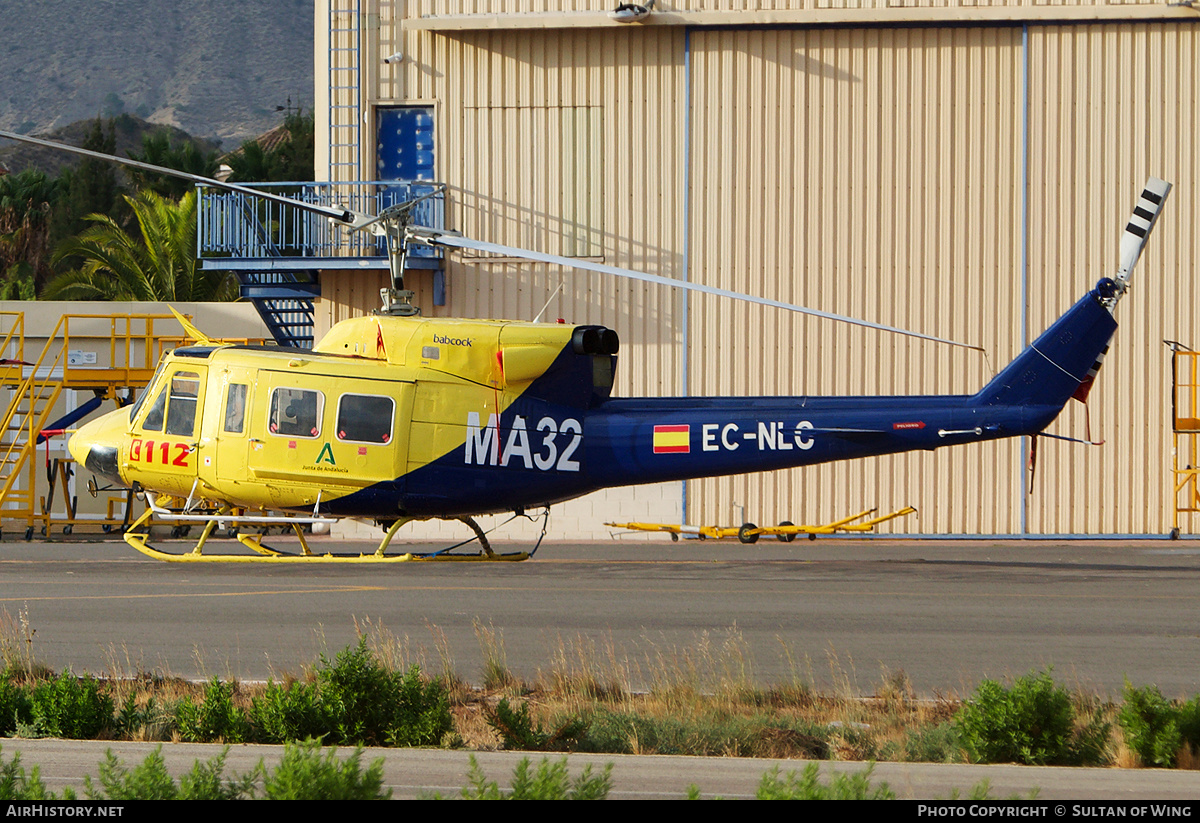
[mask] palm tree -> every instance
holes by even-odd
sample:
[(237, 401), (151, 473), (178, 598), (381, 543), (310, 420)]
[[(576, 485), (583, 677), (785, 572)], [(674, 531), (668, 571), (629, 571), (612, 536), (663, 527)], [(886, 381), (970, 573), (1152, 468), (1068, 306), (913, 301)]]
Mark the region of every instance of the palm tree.
[(76, 237), (66, 239), (55, 251), (55, 261), (73, 257), (83, 260), (82, 267), (54, 278), (41, 293), (42, 299), (136, 301), (221, 301), (237, 299), (238, 284), (230, 273), (203, 269), (196, 259), (196, 191), (190, 191), (177, 203), (148, 190), (143, 190), (133, 197), (124, 197), (133, 212), (140, 236), (133, 237), (107, 215), (93, 214), (86, 219), (95, 224)]
[(50, 273), (49, 260), (49, 215), (51, 206), (58, 194), (58, 182), (49, 180), (44, 173), (33, 169), (27, 169), (19, 173), (0, 176), (0, 277), (5, 282), (1, 290), (5, 299), (32, 297), (27, 291), (34, 283), (43, 283)]

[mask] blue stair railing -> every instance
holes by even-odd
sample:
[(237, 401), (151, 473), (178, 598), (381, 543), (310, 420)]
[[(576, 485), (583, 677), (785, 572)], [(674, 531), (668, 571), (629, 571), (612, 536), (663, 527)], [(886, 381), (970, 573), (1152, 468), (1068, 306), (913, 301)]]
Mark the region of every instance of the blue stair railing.
[[(253, 301), (263, 320), (279, 345), (312, 348), (314, 299), (321, 294), (316, 272), (321, 268), (336, 268), (322, 262), (358, 260), (373, 267), (386, 267), (386, 247), (380, 239), (363, 232), (349, 232), (312, 213), (240, 192), (201, 189), (198, 227), (198, 253), (205, 268), (236, 270), (242, 297)], [(371, 181), (367, 182), (258, 184), (254, 187), (294, 196), (302, 201), (327, 205), (337, 204), (362, 213), (377, 214), (389, 206), (415, 199), (437, 187), (436, 183), (408, 181)], [(422, 201), (413, 212), (414, 223), (435, 228), (444, 228), (444, 194)], [(411, 268), (439, 269), (444, 265), (440, 250), (421, 246), (411, 252), (408, 263)]]

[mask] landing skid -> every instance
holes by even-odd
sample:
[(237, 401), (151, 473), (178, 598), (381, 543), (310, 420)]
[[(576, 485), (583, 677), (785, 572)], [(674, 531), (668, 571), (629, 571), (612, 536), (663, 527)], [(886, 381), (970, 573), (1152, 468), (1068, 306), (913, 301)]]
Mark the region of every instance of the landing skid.
[[(416, 518), (400, 518), (390, 526), (376, 551), (371, 554), (314, 554), (306, 540), (299, 520), (285, 517), (273, 518), (273, 522), (290, 526), (300, 542), (301, 553), (284, 552), (263, 544), (261, 534), (237, 532), (237, 540), (256, 554), (250, 555), (204, 554), (205, 544), (218, 524), (237, 523), (238, 517), (229, 515), (192, 515), (189, 519), (205, 520), (205, 528), (191, 552), (180, 554), (164, 552), (149, 544), (149, 527), (155, 509), (147, 509), (122, 536), (126, 543), (148, 557), (168, 562), (286, 563), (391, 563), (415, 561), (499, 561), (515, 562), (529, 559), (540, 545), (541, 536), (533, 550), (525, 552), (498, 553), (494, 551), (481, 527), (470, 517), (456, 518), (473, 529), (474, 537), (437, 552), (390, 555), (384, 553), (400, 527)], [(478, 540), (482, 550), (476, 554), (453, 553), (453, 550)], [(546, 533), (543, 523), (542, 537)]]

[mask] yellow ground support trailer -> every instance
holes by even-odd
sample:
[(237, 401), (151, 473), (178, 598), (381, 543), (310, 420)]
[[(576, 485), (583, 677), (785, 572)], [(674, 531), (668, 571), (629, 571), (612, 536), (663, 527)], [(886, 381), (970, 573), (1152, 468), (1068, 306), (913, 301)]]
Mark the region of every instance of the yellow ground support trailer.
[(880, 523), (917, 512), (914, 507), (906, 506), (896, 511), (864, 520), (867, 516), (877, 512), (876, 508), (868, 509), (851, 516), (824, 525), (796, 525), (786, 520), (773, 527), (759, 527), (752, 523), (746, 523), (736, 527), (679, 525), (635, 522), (624, 523), (608, 522), (607, 526), (636, 531), (663, 532), (671, 534), (672, 540), (678, 540), (680, 535), (693, 536), (699, 539), (718, 539), (736, 537), (742, 544), (754, 544), (762, 535), (774, 536), (782, 542), (793, 542), (799, 534), (806, 534), (810, 540), (815, 540), (818, 535), (827, 535), (839, 532), (870, 532)]

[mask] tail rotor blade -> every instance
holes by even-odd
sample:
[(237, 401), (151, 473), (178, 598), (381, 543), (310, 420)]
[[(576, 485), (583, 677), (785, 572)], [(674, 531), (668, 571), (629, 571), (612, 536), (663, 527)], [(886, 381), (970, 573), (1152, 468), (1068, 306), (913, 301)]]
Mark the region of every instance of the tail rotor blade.
[(1120, 262), (1115, 279), (1123, 292), (1127, 286), (1131, 273), (1141, 254), (1160, 214), (1163, 206), (1172, 187), (1170, 183), (1157, 178), (1151, 177), (1147, 182), (1139, 198), (1128, 223), (1121, 237), (1119, 249)]

